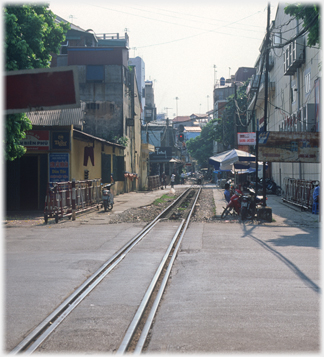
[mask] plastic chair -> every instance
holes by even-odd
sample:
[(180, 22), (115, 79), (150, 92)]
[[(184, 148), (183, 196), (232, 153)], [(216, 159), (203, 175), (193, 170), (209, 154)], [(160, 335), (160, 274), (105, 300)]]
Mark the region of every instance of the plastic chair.
[(318, 202), (314, 202), (312, 208), (312, 214), (318, 214), (319, 212), (319, 207)]

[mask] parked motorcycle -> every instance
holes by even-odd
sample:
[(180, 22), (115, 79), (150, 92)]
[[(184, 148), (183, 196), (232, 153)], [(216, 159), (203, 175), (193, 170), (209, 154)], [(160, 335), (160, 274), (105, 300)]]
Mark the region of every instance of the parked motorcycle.
[(262, 203), (262, 199), (257, 196), (254, 189), (250, 188), (247, 188), (248, 193), (243, 195), (241, 199), (241, 212), (240, 210), (241, 218), (242, 220), (251, 219), (255, 217), (257, 205), (261, 204)]
[(102, 194), (102, 207), (104, 207), (105, 212), (108, 210), (112, 210), (113, 208), (114, 201), (113, 199), (113, 195), (110, 189), (113, 184), (108, 184), (104, 186), (103, 185)]
[(224, 210), (221, 215), (221, 219), (225, 218), (230, 214), (235, 213), (239, 215), (240, 214), (241, 206), (242, 191), (241, 191), (238, 189), (236, 189), (234, 194), (231, 196), (230, 200)]
[[(275, 194), (279, 196), (283, 194), (283, 189), (272, 180), (270, 178), (266, 178), (266, 193), (273, 194)], [(258, 183), (252, 182), (250, 183), (250, 187), (254, 189), (255, 191), (255, 192), (259, 193), (263, 192), (263, 178), (259, 179)]]

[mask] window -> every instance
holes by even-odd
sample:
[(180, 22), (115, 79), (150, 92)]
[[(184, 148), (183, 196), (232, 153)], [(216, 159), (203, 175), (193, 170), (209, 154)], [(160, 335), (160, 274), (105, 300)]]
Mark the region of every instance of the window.
[(311, 74), (309, 71), (306, 75), (305, 73), (305, 92), (306, 94), (310, 92), (311, 90)]
[(104, 66), (100, 65), (87, 65), (86, 70), (86, 78), (87, 82), (103, 82), (104, 80)]

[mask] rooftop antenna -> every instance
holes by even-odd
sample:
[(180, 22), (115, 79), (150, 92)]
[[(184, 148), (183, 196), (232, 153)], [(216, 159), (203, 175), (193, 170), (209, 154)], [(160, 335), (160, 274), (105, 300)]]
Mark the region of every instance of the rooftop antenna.
[(69, 19), (70, 17), (72, 19), (71, 23), (72, 21), (72, 24), (74, 19), (78, 19), (73, 15), (69, 15)]
[(173, 108), (164, 107), (164, 109), (166, 110), (167, 118), (168, 116), (168, 109), (172, 109)]

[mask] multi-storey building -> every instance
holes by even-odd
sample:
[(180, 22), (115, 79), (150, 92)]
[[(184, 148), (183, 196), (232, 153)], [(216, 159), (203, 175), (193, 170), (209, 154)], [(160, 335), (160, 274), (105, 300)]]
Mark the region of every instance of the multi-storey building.
[[(291, 133), (296, 132), (308, 132), (315, 133), (320, 131), (320, 101), (321, 53), (320, 48), (307, 46), (307, 32), (303, 34), (302, 20), (298, 20), (284, 13), (285, 4), (278, 4), (275, 18), (270, 27), (270, 36), (271, 42), (269, 54), (268, 89), (266, 124), (266, 130), (270, 131)], [(265, 62), (264, 58), (265, 40), (260, 46), (260, 55), (255, 63), (256, 71), (247, 90), (251, 100), (248, 108), (250, 112), (254, 111), (255, 122), (251, 121), (250, 131), (264, 131), (265, 83)], [(307, 180), (320, 180), (320, 163), (305, 162), (272, 162), (269, 166), (268, 176), (272, 177), (277, 182), (282, 184), (285, 177)]]
[(145, 81), (145, 98), (144, 117), (144, 122), (146, 123), (157, 120), (156, 119), (156, 110), (154, 98), (154, 94), (153, 81)]
[(136, 78), (142, 109), (141, 116), (142, 124), (144, 120), (145, 95), (145, 64), (142, 58), (138, 57), (132, 58), (130, 58), (128, 62), (130, 66), (135, 66), (136, 72)]
[(131, 174), (131, 177), (143, 177), (141, 170), (141, 114), (142, 110), (141, 101), (141, 94), (142, 90), (138, 88), (136, 65), (129, 65), (129, 39), (127, 33), (123, 36), (111, 33), (96, 34), (91, 31), (85, 31), (72, 24), (70, 29), (66, 35), (66, 43), (63, 44), (61, 52), (58, 56), (53, 56), (52, 66), (71, 65), (78, 66), (79, 89), (81, 105), (84, 109), (83, 123), (82, 130), (91, 135), (110, 141), (118, 140), (126, 146), (124, 162), (112, 161), (112, 165), (124, 165), (125, 181), (117, 184), (126, 192), (140, 188), (139, 180), (128, 180), (127, 175)]

